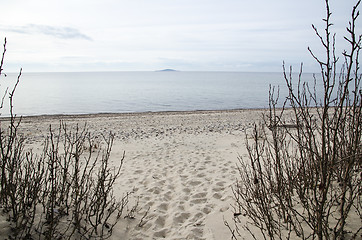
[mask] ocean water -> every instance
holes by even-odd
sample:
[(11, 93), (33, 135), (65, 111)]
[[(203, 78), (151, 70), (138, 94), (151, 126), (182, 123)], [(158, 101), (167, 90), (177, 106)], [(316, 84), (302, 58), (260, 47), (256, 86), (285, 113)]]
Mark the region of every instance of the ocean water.
[[(287, 91), (282, 73), (257, 73), (235, 72), (189, 72), (176, 71), (172, 72), (101, 72), (57, 73), (31, 73), (23, 72), (14, 96), (14, 112), (18, 115), (73, 114), (141, 112), (202, 110), (216, 110), (262, 108), (268, 107), (268, 94), (270, 85), (280, 86), (281, 99), (287, 95)], [(12, 87), (18, 75), (14, 73), (0, 79), (0, 87), (2, 94), (8, 86)], [(8, 103), (6, 96), (3, 109), (1, 111), (1, 116), (9, 116)], [(313, 82), (313, 74), (303, 74), (303, 81)], [(296, 81), (298, 75), (293, 75)]]

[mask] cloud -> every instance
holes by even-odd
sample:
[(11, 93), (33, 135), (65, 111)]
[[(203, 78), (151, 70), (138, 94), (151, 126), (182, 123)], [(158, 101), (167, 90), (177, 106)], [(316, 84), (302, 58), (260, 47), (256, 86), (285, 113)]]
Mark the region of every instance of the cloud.
[(0, 29), (8, 31), (13, 32), (24, 34), (42, 34), (62, 39), (77, 39), (92, 40), (90, 37), (82, 33), (77, 29), (69, 27), (60, 27), (44, 25), (30, 24), (22, 26), (6, 27), (0, 27)]

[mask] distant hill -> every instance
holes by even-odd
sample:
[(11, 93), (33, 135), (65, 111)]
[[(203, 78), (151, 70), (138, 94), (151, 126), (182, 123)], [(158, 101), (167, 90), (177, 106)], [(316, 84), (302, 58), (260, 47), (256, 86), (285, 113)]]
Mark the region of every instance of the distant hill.
[(164, 69), (162, 70), (157, 70), (160, 72), (169, 72), (176, 71), (178, 70), (172, 69)]

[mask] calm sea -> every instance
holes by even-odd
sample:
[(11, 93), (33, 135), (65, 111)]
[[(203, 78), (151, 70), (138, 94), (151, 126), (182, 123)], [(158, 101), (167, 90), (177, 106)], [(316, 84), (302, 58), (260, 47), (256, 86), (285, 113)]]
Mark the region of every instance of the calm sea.
[[(269, 85), (281, 86), (280, 91), (282, 97), (286, 96), (286, 88), (282, 73), (256, 73), (234, 72), (180, 72), (96, 72), (64, 73), (23, 73), (14, 97), (14, 112), (19, 115), (70, 114), (140, 112), (202, 110), (245, 109), (254, 108), (263, 108), (268, 107), (268, 97)], [(0, 80), (2, 92), (16, 81), (16, 74), (8, 74), (8, 77), (1, 76)], [(303, 74), (303, 80), (312, 82), (313, 74)], [(1, 117), (8, 115), (8, 103), (5, 102)]]

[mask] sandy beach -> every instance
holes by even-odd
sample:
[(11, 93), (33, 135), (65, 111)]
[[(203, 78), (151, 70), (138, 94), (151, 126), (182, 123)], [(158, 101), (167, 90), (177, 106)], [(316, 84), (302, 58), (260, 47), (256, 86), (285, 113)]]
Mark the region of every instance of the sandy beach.
[[(47, 135), (50, 124), (53, 128), (58, 127), (61, 119), (70, 127), (78, 124), (82, 126), (86, 123), (90, 132), (96, 134), (108, 134), (111, 130), (115, 135), (115, 140), (110, 161), (117, 165), (125, 151), (125, 160), (120, 177), (115, 185), (114, 191), (120, 199), (126, 192), (134, 191), (129, 204), (130, 209), (138, 199), (138, 205), (135, 219), (122, 219), (115, 228), (111, 239), (228, 239), (232, 236), (224, 223), (224, 219), (232, 223), (232, 210), (233, 200), (231, 188), (238, 176), (236, 167), (238, 155), (246, 157), (245, 138), (245, 131), (251, 128), (253, 123), (261, 120), (263, 110), (233, 110), (229, 111), (162, 112), (156, 113), (108, 114), (69, 116), (48, 116), (26, 117), (22, 120), (20, 131), (27, 139), (27, 147), (32, 148), (34, 152), (41, 152), (44, 139)], [(138, 223), (148, 210), (141, 227)]]

